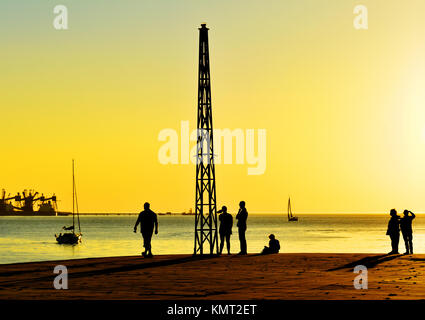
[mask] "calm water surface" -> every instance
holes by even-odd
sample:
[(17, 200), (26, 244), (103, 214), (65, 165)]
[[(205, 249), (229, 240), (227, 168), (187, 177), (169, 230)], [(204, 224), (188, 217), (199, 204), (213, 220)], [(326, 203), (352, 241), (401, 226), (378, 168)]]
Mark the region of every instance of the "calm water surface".
[[(142, 251), (141, 233), (133, 234), (133, 227), (137, 216), (124, 215), (96, 216), (84, 215), (80, 217), (84, 242), (75, 246), (57, 244), (53, 234), (61, 232), (61, 227), (70, 224), (72, 217), (0, 217), (0, 264), (8, 263), (110, 256), (137, 255)], [(385, 234), (389, 215), (300, 215), (298, 222), (288, 222), (283, 215), (258, 215), (250, 214), (248, 221), (247, 239), (249, 253), (259, 253), (267, 243), (269, 234), (274, 233), (281, 243), (282, 252), (324, 252), (347, 253), (385, 253), (390, 251), (389, 239)], [(153, 254), (164, 254), (193, 253), (194, 231), (194, 216), (159, 216), (159, 234), (152, 237)], [(414, 249), (416, 253), (425, 253), (425, 221), (420, 214), (414, 221)], [(237, 229), (234, 225), (231, 247), (233, 253), (239, 252), (239, 244), (237, 236)], [(400, 252), (404, 252), (403, 241), (400, 242)]]

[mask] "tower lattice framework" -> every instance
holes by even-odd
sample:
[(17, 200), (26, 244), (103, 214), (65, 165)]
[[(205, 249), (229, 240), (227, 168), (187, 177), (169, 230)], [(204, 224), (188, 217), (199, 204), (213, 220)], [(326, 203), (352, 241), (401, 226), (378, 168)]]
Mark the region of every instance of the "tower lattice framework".
[(196, 175), (196, 200), (195, 223), (195, 233), (194, 254), (214, 254), (214, 250), (218, 253), (217, 220), (216, 195), (216, 186), (213, 143), (213, 124), (212, 117), (210, 65), (209, 60), (208, 29), (203, 23), (199, 29), (199, 60), (198, 83), (197, 134)]

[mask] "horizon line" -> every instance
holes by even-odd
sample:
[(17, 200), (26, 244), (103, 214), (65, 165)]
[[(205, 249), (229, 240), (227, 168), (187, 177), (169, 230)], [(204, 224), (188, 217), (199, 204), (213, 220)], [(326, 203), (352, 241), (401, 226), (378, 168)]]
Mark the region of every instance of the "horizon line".
[[(389, 214), (389, 212), (300, 212), (295, 215), (376, 215)], [(82, 215), (136, 215), (141, 212), (84, 212), (78, 214)], [(248, 214), (263, 215), (280, 215), (285, 216), (288, 214), (285, 212), (259, 212), (251, 212)], [(179, 212), (164, 212), (158, 211), (157, 214), (166, 215), (195, 215), (195, 213)], [(65, 212), (68, 213), (72, 216), (72, 212)], [(414, 214), (425, 214), (420, 212)]]

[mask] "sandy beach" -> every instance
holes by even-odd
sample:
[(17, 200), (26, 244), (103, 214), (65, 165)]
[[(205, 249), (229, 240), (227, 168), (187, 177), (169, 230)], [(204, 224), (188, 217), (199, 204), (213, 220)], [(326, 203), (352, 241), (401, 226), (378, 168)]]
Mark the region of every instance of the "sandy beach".
[[(186, 255), (168, 255), (145, 258), (137, 256), (115, 257), (0, 265), (0, 299), (34, 300), (69, 299), (157, 300), (168, 299), (246, 300), (253, 299), (281, 300), (292, 299), (308, 300), (312, 299), (327, 300), (359, 300), (425, 299), (425, 283), (423, 279), (425, 271), (425, 255), (420, 254), (411, 256), (376, 254), (310, 254), (296, 254), (260, 255), (208, 257), (203, 258)], [(55, 265), (65, 265), (69, 271), (68, 290), (57, 290), (53, 288), (53, 281), (56, 276), (53, 272)], [(353, 271), (355, 265), (365, 265), (368, 269), (368, 290), (356, 290), (352, 282), (357, 275)]]

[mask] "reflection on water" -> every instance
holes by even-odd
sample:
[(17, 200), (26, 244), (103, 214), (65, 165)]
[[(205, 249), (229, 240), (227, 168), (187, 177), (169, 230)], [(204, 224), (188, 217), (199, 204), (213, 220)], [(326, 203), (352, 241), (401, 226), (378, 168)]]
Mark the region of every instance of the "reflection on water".
[[(0, 263), (7, 263), (109, 256), (139, 255), (142, 250), (142, 242), (140, 233), (133, 233), (133, 227), (137, 216), (82, 216), (81, 219), (83, 242), (78, 245), (58, 245), (53, 234), (61, 232), (60, 228), (69, 223), (70, 217), (0, 217)], [(273, 232), (280, 241), (283, 252), (342, 252), (385, 253), (390, 251), (389, 240), (385, 234), (388, 219), (387, 215), (300, 215), (300, 221), (288, 223), (284, 215), (255, 215), (251, 214), (248, 219), (247, 241), (248, 239), (248, 253), (259, 253), (267, 243), (269, 234)], [(193, 253), (194, 232), (194, 216), (159, 216), (159, 234), (153, 237), (153, 254), (164, 254)], [(425, 252), (425, 226), (420, 215), (414, 221), (414, 246), (416, 252)], [(231, 247), (233, 253), (239, 252), (239, 246), (237, 229), (234, 225)], [(400, 251), (403, 245), (401, 240)]]

